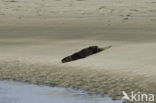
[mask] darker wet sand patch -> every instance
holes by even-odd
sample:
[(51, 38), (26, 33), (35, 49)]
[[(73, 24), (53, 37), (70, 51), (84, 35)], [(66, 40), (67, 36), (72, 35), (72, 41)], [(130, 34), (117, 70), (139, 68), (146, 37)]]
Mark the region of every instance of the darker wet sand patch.
[(38, 84), (42, 84), (52, 86), (57, 86), (74, 88), (87, 91), (91, 93), (98, 93), (103, 94), (107, 96), (111, 96), (114, 100), (119, 99), (124, 95), (122, 95), (122, 91), (124, 91), (131, 92), (132, 90), (136, 92), (141, 91), (147, 93), (151, 93), (156, 94), (155, 88), (156, 84), (152, 83), (152, 81), (148, 81), (148, 79), (142, 76), (131, 76), (129, 77), (125, 75), (127, 74), (120, 74), (108, 71), (109, 70), (101, 70), (85, 68), (71, 67), (70, 66), (45, 64), (39, 63), (33, 63), (23, 62), (16, 60), (12, 61), (1, 61), (0, 64), (0, 79), (9, 79), (27, 82)]

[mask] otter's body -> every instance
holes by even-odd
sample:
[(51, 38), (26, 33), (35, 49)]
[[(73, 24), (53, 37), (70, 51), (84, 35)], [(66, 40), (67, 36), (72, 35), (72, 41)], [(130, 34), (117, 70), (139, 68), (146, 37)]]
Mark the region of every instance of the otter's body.
[[(90, 46), (90, 47), (82, 49), (82, 50), (75, 53), (70, 56), (68, 56), (62, 59), (62, 63), (73, 61), (79, 59), (84, 58), (93, 54), (103, 51), (105, 48), (98, 48), (98, 46)], [(110, 46), (109, 47), (110, 49)], [(107, 46), (107, 48), (108, 48), (108, 47)]]

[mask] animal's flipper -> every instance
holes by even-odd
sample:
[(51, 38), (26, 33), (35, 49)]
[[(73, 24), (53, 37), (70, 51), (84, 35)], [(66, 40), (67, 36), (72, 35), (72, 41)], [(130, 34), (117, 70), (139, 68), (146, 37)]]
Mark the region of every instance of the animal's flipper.
[(99, 48), (102, 50), (105, 50), (111, 48), (113, 46), (109, 45), (111, 46), (107, 46), (103, 48)]

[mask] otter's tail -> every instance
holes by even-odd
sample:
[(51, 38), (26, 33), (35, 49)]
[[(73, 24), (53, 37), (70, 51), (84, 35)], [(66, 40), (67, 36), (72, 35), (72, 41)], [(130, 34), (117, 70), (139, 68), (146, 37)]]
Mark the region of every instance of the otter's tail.
[(109, 46), (107, 46), (103, 48), (99, 48), (102, 49), (102, 51), (108, 49), (112, 47), (111, 45)]

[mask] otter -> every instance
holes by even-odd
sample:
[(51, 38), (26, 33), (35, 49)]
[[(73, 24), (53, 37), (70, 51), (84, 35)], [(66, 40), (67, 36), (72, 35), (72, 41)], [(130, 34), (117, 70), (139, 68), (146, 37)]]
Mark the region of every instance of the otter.
[(85, 48), (73, 54), (62, 59), (62, 63), (64, 63), (76, 60), (81, 59), (96, 53), (103, 51), (103, 50), (111, 48), (113, 46), (109, 46), (102, 48), (97, 47), (99, 46), (91, 46), (87, 48)]

